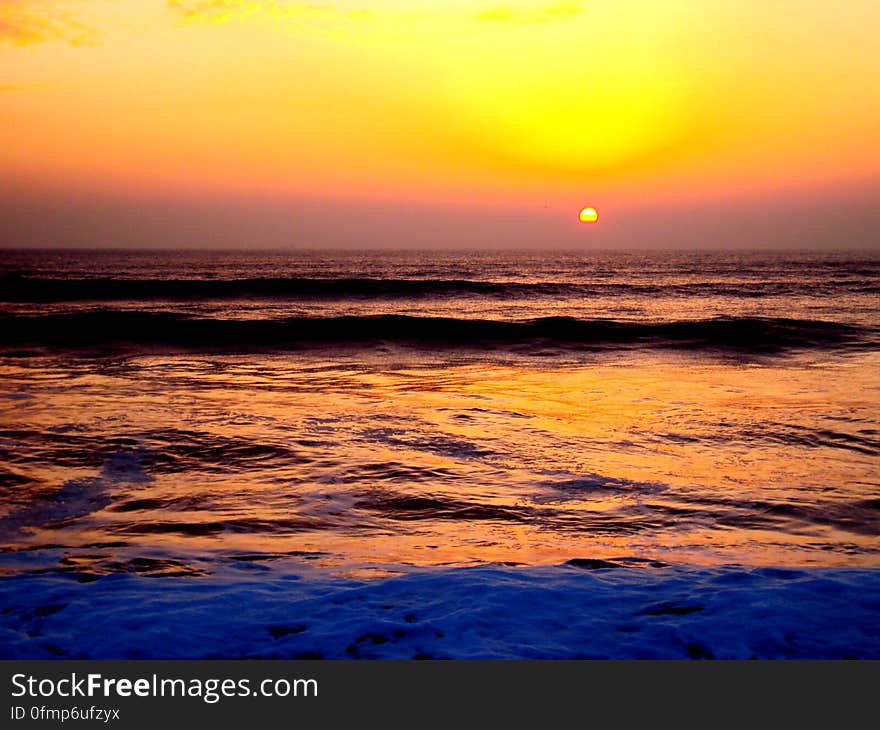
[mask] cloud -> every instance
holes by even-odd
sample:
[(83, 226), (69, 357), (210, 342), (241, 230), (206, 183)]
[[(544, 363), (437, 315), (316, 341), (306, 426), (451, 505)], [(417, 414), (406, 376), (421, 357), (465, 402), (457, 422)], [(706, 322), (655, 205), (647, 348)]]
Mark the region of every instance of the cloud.
[(166, 0), (169, 10), (189, 20), (213, 23), (223, 23), (256, 15), (261, 15), (281, 20), (292, 20), (330, 18), (335, 19), (355, 19), (371, 15), (370, 11), (365, 9), (340, 9), (328, 4), (322, 4), (303, 2), (287, 2), (283, 0)]
[(3, 0), (0, 4), (0, 42), (17, 46), (26, 46), (50, 42), (63, 42), (76, 46), (94, 46), (99, 37), (99, 31), (73, 18), (68, 14), (51, 7), (47, 3), (34, 0)]
[[(443, 7), (442, 3), (432, 10), (426, 8), (405, 10), (388, 7), (381, 11), (370, 10), (365, 0), (365, 7), (341, 7), (331, 2), (304, 2), (300, 0), (166, 0), (169, 10), (187, 20), (219, 24), (254, 16), (260, 16), (289, 21), (328, 19), (335, 20), (355, 20), (372, 17), (380, 12), (383, 16), (411, 22), (423, 21), (428, 22), (440, 16), (457, 17), (458, 11)], [(554, 2), (537, 3), (533, 2), (488, 7), (463, 17), (500, 24), (519, 25), (556, 22), (576, 17), (583, 12), (582, 3), (577, 0), (558, 0)]]
[(249, 0), (167, 0), (168, 9), (191, 20), (202, 20), (214, 22), (225, 22), (234, 18), (259, 12), (266, 3)]
[(488, 8), (477, 12), (473, 16), (476, 20), (502, 24), (521, 25), (539, 23), (546, 23), (564, 20), (576, 17), (583, 12), (582, 3), (574, 0), (563, 0), (532, 8), (517, 8), (509, 6), (500, 6)]

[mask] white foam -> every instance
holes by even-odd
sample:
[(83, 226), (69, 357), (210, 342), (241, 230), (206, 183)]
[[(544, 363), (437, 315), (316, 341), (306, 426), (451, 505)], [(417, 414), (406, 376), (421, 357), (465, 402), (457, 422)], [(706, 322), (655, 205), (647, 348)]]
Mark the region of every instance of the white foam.
[(823, 568), (801, 570), (673, 567), (654, 569), (625, 568), (589, 571), (569, 566), (534, 568), (481, 567), (411, 572), (400, 577), (369, 581), (344, 580), (304, 569), (295, 574), (256, 574), (247, 563), (220, 575), (202, 578), (168, 578), (115, 574), (84, 585), (62, 576), (21, 574), (0, 582), (0, 654), (7, 658), (93, 657), (98, 658), (322, 657), (327, 658), (566, 658), (589, 657), (630, 658), (880, 658), (880, 570)]

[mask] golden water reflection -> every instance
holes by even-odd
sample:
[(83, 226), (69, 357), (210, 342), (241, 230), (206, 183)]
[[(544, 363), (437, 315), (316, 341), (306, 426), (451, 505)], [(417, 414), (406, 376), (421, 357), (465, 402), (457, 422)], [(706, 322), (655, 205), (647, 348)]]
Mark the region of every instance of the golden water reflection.
[(523, 564), (560, 563), (575, 557), (628, 557), (703, 564), (877, 565), (880, 528), (877, 422), (880, 415), (880, 355), (868, 353), (815, 361), (795, 356), (766, 361), (740, 361), (664, 353), (495, 360), (390, 350), (372, 353), (251, 356), (148, 356), (57, 364), (51, 359), (4, 359), (0, 368), (3, 465), (2, 542), (9, 549), (60, 544), (97, 568), (152, 553), (178, 556), (181, 564), (194, 565), (200, 556), (254, 556), (257, 563), (289, 555), (342, 571), (360, 571), (358, 566), (459, 565), (496, 561)]

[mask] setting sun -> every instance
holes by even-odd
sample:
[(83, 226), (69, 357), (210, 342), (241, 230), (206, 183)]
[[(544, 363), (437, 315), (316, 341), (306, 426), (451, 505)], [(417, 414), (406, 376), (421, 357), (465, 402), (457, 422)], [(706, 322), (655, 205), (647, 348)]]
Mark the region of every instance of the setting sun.
[(598, 211), (593, 207), (585, 207), (580, 211), (579, 216), (579, 221), (582, 223), (593, 223), (597, 222), (598, 218)]

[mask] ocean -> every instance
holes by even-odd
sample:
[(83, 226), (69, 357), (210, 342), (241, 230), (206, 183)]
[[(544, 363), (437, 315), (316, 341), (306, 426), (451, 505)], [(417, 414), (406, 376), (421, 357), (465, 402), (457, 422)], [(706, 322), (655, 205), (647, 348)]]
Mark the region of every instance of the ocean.
[(880, 257), (876, 252), (168, 251), (4, 250), (0, 260), (0, 656), (116, 658), (242, 656), (281, 657), (880, 657)]

